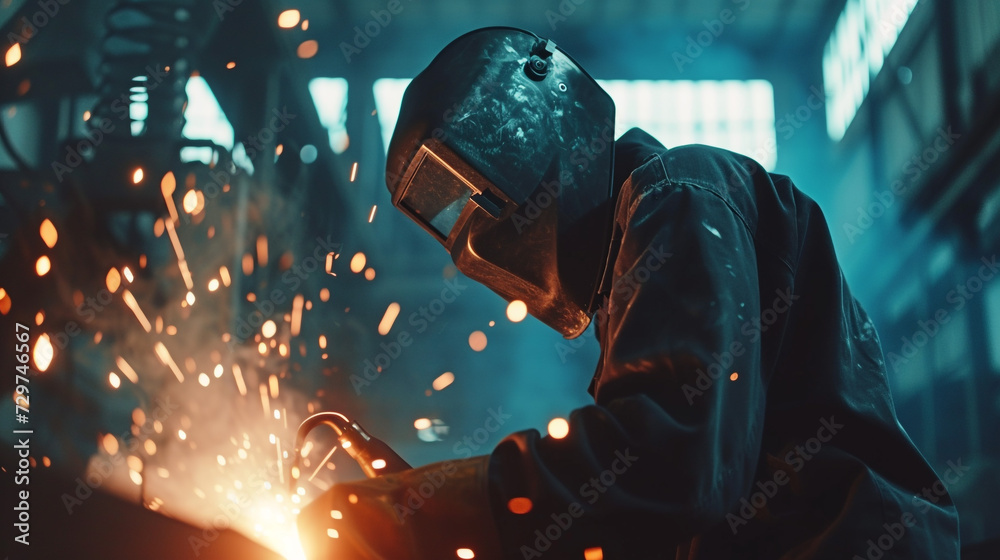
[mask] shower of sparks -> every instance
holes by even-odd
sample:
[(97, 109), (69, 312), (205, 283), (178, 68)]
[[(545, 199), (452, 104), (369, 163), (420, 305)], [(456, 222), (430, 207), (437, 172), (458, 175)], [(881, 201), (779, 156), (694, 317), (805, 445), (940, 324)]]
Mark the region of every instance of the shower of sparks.
[(126, 362), (125, 359), (120, 356), (116, 357), (116, 363), (119, 368), (126, 377), (133, 383), (138, 383), (138, 377), (131, 365)]
[(373, 205), (368, 219), (368, 223), (372, 223), (373, 220), (377, 209), (377, 205)]
[(123, 299), (128, 307), (132, 310), (134, 314), (144, 329), (147, 333), (151, 332), (152, 327), (146, 316), (142, 311), (132, 293), (127, 288), (123, 292)]
[(303, 295), (299, 294), (294, 297), (291, 318), (290, 334), (293, 336), (298, 336), (300, 332), (302, 315), (302, 310), (304, 299)]
[(161, 342), (156, 342), (154, 348), (155, 352), (162, 363), (171, 369), (171, 370), (177, 378), (179, 382), (183, 383), (184, 377), (177, 365), (174, 361), (165, 345)]

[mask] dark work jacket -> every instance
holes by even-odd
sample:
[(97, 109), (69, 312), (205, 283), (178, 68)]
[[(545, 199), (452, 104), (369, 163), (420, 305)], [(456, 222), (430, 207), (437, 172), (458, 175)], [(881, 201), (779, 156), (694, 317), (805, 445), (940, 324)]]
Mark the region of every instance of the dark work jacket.
[(566, 438), (542, 437), (534, 430), (509, 435), (491, 454), (488, 472), (492, 507), (506, 558), (698, 559), (958, 559), (958, 517), (944, 486), (899, 425), (890, 395), (881, 347), (873, 324), (849, 290), (838, 264), (827, 224), (818, 206), (784, 176), (766, 173), (750, 158), (707, 146), (685, 146), (667, 150), (646, 133), (634, 128), (616, 142), (616, 184), (622, 183), (615, 210), (616, 231), (608, 297), (595, 318), (602, 352), (591, 389), (596, 404), (574, 411)]

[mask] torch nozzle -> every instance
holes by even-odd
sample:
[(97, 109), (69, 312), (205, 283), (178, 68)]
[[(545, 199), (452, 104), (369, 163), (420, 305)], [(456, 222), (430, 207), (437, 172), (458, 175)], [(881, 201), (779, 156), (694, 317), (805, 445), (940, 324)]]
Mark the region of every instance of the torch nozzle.
[(294, 492), (296, 484), (300, 475), (301, 449), (306, 437), (316, 427), (322, 424), (330, 426), (336, 433), (341, 447), (358, 462), (364, 473), (370, 478), (389, 473), (410, 469), (410, 465), (397, 454), (386, 444), (370, 435), (358, 424), (348, 419), (345, 415), (335, 412), (321, 412), (308, 417), (301, 423), (296, 435), (295, 448), (290, 477), (290, 490)]

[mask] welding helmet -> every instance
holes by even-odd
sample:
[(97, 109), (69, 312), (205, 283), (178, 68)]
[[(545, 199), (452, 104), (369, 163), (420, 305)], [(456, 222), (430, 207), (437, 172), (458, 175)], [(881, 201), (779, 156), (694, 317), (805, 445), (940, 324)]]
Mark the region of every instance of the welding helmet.
[(609, 95), (575, 61), (552, 42), (520, 29), (494, 27), (473, 31), (454, 40), (407, 86), (388, 152), (386, 181), (394, 205), (442, 243), (459, 270), (509, 301), (522, 300), (531, 314), (570, 339), (584, 332), (598, 303), (597, 293), (606, 263), (610, 239), (615, 107)]

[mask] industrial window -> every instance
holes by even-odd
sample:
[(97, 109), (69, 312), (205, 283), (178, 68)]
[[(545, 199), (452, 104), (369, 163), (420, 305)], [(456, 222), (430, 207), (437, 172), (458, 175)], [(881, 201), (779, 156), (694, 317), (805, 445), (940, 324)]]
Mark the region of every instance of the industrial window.
[[(229, 150), (233, 149), (235, 141), (234, 129), (222, 110), (214, 94), (206, 81), (200, 75), (189, 78), (185, 90), (188, 99), (186, 108), (184, 112), (185, 124), (181, 135), (187, 139), (210, 140), (216, 144)], [(202, 161), (207, 164), (211, 162), (213, 156), (211, 148), (182, 147), (180, 156), (182, 161)], [(137, 104), (133, 103), (132, 108)]]
[(308, 87), (321, 123), (328, 131), (330, 146), (334, 153), (341, 154), (347, 149), (349, 142), (346, 126), (346, 110), (348, 95), (348, 84), (345, 78), (315, 78), (309, 81)]
[(881, 70), (883, 63), (917, 4), (918, 0), (848, 0), (825, 47), (823, 57), (823, 72), (827, 99), (827, 113), (828, 133), (831, 139), (838, 141), (843, 137), (869, 90), (870, 83)]
[[(773, 91), (771, 84), (763, 80), (737, 81), (690, 81), (611, 80), (599, 82), (616, 103), (616, 136), (633, 127), (640, 127), (669, 147), (693, 143), (703, 143), (736, 151), (754, 158), (768, 170), (772, 170), (776, 160)], [(410, 80), (404, 79), (380, 79), (374, 83), (374, 95), (384, 144), (387, 148), (397, 118), (402, 95)]]
[(764, 80), (689, 81), (611, 80), (598, 80), (600, 84), (612, 97), (616, 106), (616, 137), (632, 127), (640, 127), (668, 147), (690, 144), (705, 144), (731, 150), (754, 158), (768, 171), (773, 170), (776, 160), (775, 118), (772, 84)]

